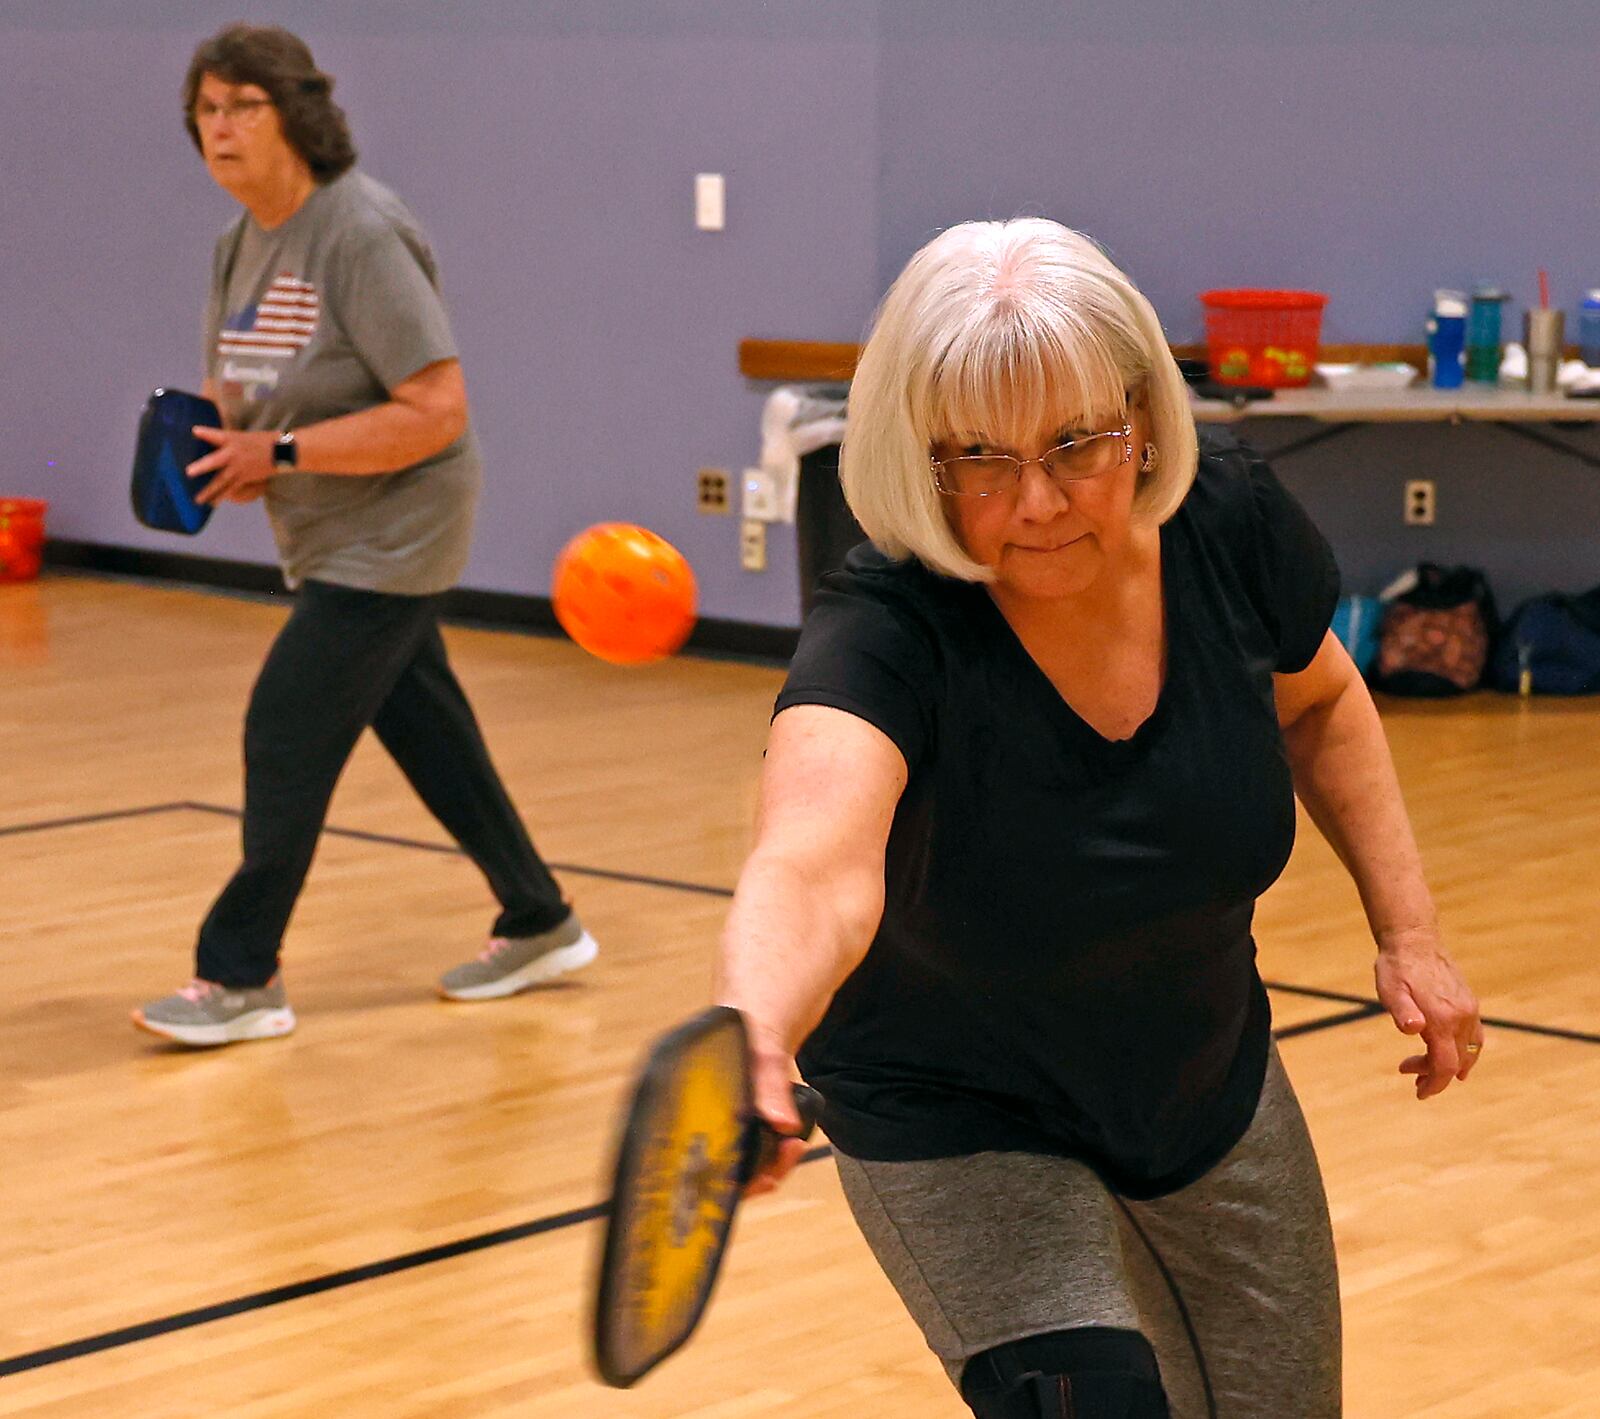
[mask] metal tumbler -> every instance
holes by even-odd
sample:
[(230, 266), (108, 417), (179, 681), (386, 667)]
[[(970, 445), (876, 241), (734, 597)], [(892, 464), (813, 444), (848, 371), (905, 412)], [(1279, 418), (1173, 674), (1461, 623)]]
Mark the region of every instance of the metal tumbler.
[(1553, 394), (1557, 387), (1557, 373), (1561, 362), (1564, 342), (1564, 311), (1552, 307), (1526, 310), (1524, 318), (1524, 342), (1528, 358), (1528, 386), (1530, 394)]

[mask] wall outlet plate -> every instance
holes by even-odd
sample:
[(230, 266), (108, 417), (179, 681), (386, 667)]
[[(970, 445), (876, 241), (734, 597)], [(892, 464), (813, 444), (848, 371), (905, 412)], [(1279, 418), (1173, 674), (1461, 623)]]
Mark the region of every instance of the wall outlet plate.
[(697, 473), (697, 509), (701, 514), (726, 515), (731, 513), (730, 483), (731, 479), (728, 470), (713, 468), (700, 468)]
[(1436, 495), (1434, 482), (1430, 480), (1410, 480), (1405, 483), (1404, 506), (1404, 521), (1406, 525), (1431, 526), (1435, 520)]
[(766, 535), (767, 524), (759, 520), (747, 518), (741, 522), (740, 563), (742, 569), (748, 572), (761, 572), (766, 569), (767, 557)]

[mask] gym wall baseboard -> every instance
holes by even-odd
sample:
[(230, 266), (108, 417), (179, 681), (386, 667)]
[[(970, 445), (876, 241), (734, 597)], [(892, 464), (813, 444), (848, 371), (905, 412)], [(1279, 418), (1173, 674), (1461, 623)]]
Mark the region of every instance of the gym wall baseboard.
[[(52, 539), (46, 542), (45, 563), (52, 569), (114, 575), (272, 598), (287, 596), (278, 568), (272, 565), (64, 539)], [(459, 587), (448, 594), (443, 615), (452, 623), (554, 636), (562, 634), (548, 597)], [(799, 629), (702, 616), (685, 647), (686, 653), (742, 658), (782, 665), (793, 655)]]

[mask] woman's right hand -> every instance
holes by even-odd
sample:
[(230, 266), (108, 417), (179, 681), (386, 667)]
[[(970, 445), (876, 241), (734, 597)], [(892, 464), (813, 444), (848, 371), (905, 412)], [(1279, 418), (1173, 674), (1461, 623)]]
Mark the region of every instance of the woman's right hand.
[[(751, 1059), (756, 1110), (762, 1119), (779, 1134), (793, 1135), (799, 1131), (801, 1123), (794, 1104), (793, 1089), (796, 1073), (793, 1057), (780, 1048), (765, 1048), (753, 1042)], [(774, 1191), (800, 1161), (807, 1149), (803, 1139), (791, 1136), (783, 1139), (770, 1163), (758, 1169), (745, 1189), (745, 1197), (757, 1196)]]

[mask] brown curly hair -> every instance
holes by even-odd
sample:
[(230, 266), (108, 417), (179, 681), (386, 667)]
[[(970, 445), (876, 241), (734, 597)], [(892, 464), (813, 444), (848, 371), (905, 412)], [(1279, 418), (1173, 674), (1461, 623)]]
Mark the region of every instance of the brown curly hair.
[(308, 45), (284, 28), (237, 23), (225, 27), (196, 47), (183, 84), (184, 123), (198, 152), (202, 148), (194, 111), (201, 80), (208, 73), (232, 85), (254, 84), (265, 90), (278, 112), (285, 139), (307, 164), (318, 183), (326, 183), (346, 172), (356, 161), (356, 152), (343, 110), (332, 101), (333, 77), (317, 69)]

